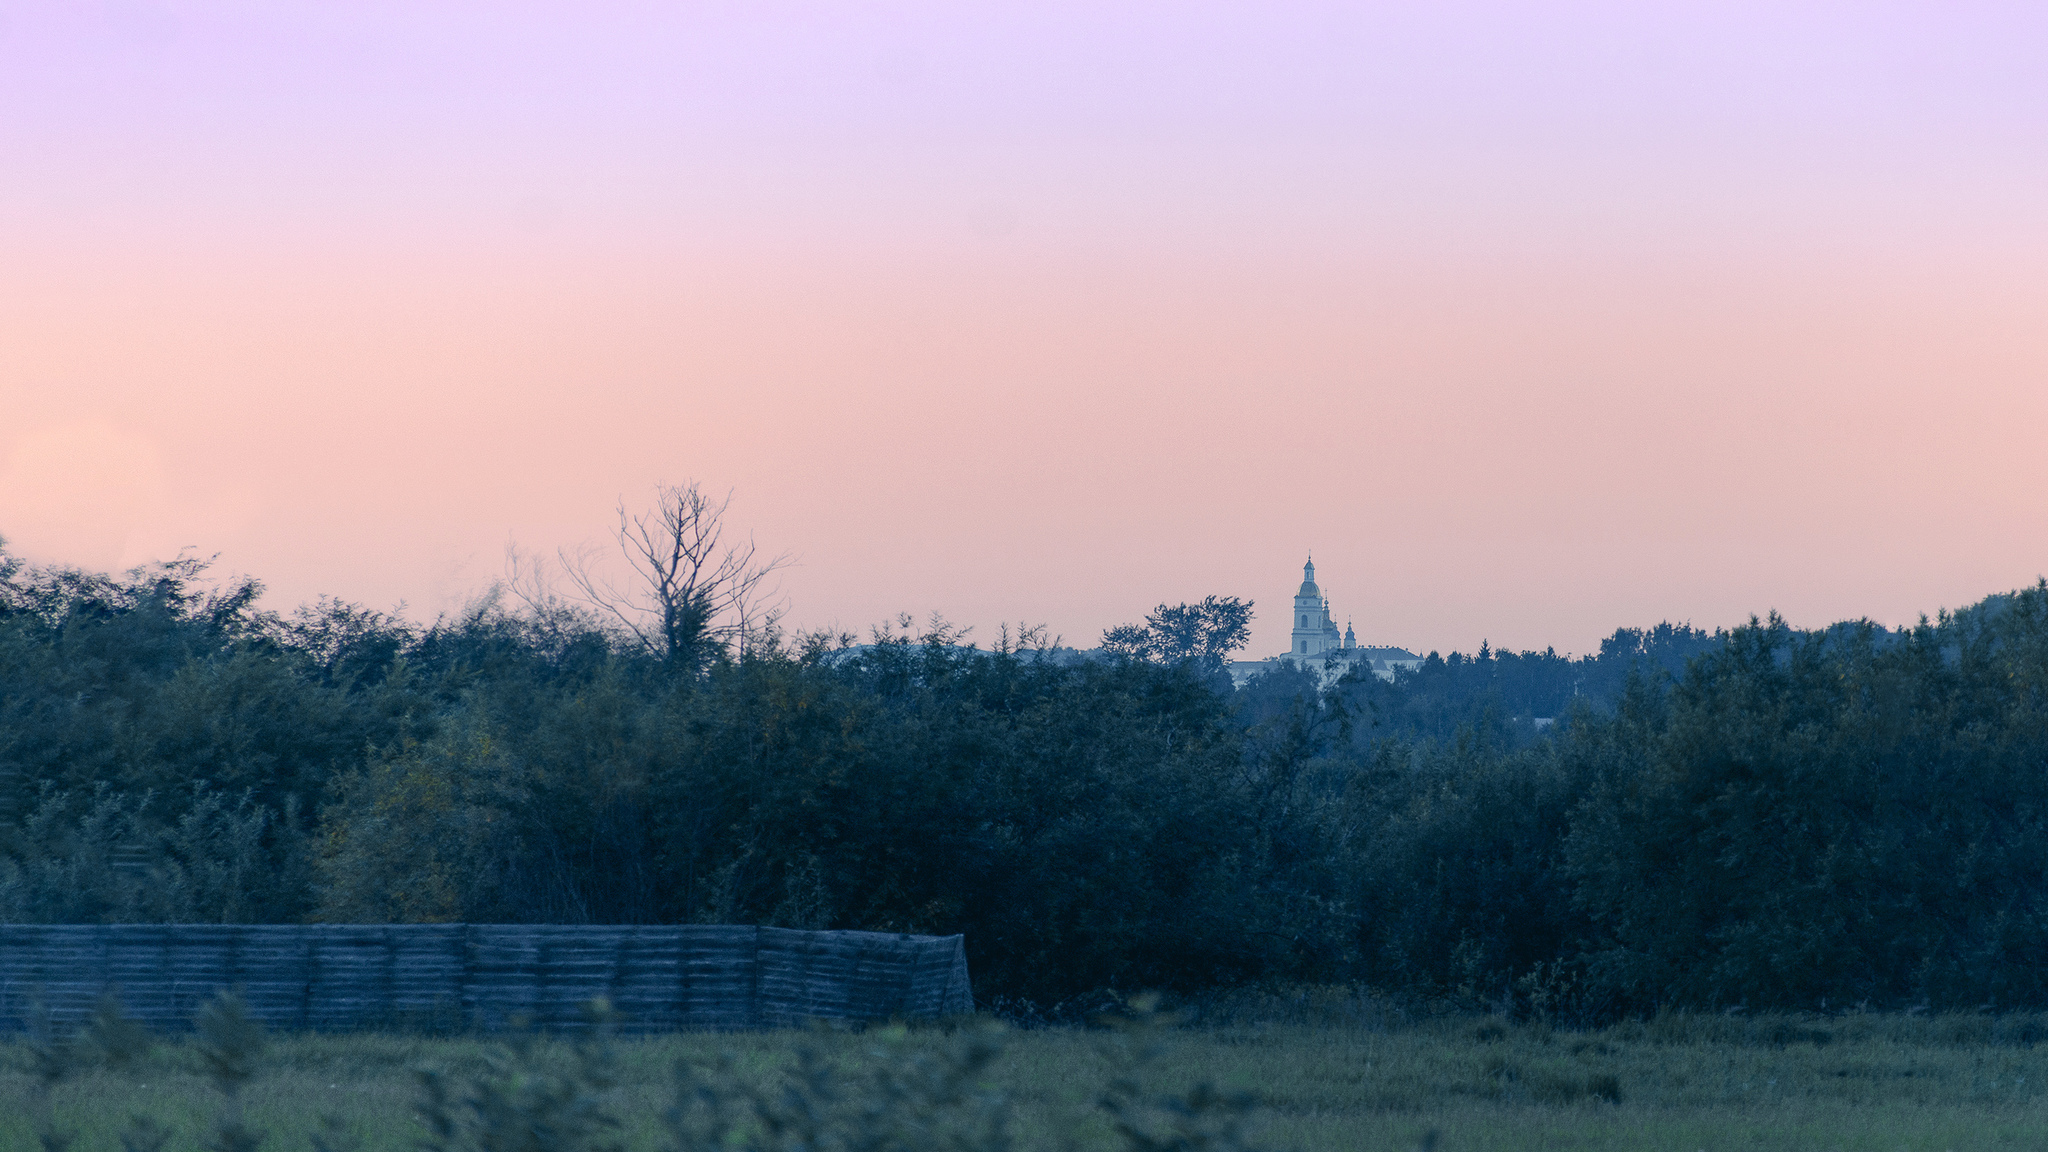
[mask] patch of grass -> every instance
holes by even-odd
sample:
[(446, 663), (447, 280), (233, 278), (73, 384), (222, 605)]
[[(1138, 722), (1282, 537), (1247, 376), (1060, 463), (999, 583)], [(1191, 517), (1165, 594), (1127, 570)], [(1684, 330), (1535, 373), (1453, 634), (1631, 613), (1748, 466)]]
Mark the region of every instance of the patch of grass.
[[(566, 1038), (533, 1037), (521, 1054), (491, 1040), (394, 1035), (270, 1036), (255, 1072), (235, 1093), (236, 1123), (264, 1135), (261, 1152), (322, 1152), (412, 1152), (426, 1139), (417, 1068), (438, 1069), (450, 1123), (481, 1124), (468, 1099), (550, 1099), (585, 1147), (676, 1150), (727, 1116), (726, 1140), (761, 1139), (769, 1117), (796, 1140), (796, 1110), (811, 1109), (819, 1124), (932, 1125), (929, 1142), (907, 1128), (874, 1147), (995, 1147), (988, 1128), (1000, 1116), (1004, 1139), (1015, 1149), (1252, 1147), (1312, 1150), (1509, 1149), (1917, 1149), (2034, 1148), (2048, 1145), (2048, 1045), (2040, 1045), (2039, 1018), (1872, 1015), (1777, 1017), (1669, 1016), (1581, 1033), (1471, 1016), (1424, 1018), (1323, 1007), (1264, 1021), (1248, 1010), (1168, 1032), (1132, 1034), (1059, 1028), (1001, 1033), (933, 1028), (659, 1036), (618, 1040), (608, 1047), (602, 1074), (588, 1072), (589, 1050)], [(25, 1038), (0, 1044), (0, 1152), (37, 1149), (36, 1107), (73, 1139), (69, 1152), (117, 1152), (145, 1114), (170, 1133), (159, 1152), (192, 1152), (215, 1137), (224, 1109), (201, 1036), (161, 1041), (117, 1070), (101, 1059), (43, 1091), (37, 1049)], [(604, 1085), (582, 1104), (575, 1094), (598, 1080)], [(942, 1127), (968, 1141), (941, 1144)]]

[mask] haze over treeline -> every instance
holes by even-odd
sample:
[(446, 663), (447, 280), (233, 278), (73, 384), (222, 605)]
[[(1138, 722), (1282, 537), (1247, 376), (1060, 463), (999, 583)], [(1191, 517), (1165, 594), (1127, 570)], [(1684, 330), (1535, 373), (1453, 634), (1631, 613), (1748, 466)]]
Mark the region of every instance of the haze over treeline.
[(885, 623), (870, 635), (789, 634), (698, 584), (619, 604), (506, 587), (428, 626), (327, 599), (281, 615), (258, 610), (254, 581), (218, 583), (192, 558), (109, 575), (0, 558), (0, 921), (733, 923), (965, 934), (979, 997), (1048, 1005), (1099, 989), (1202, 989), (1248, 981), (1338, 982), (1591, 1019), (1668, 1007), (2048, 1006), (2048, 582), (1897, 632), (1854, 621), (1806, 632), (1769, 618), (1711, 632), (1680, 626), (1617, 630), (1595, 655), (1492, 651), (1436, 657), (1391, 681), (1351, 678), (1323, 690), (1313, 673), (1282, 667), (1233, 688), (1220, 644), (1124, 631), (1125, 650), (1084, 659), (1028, 628), (973, 642), (941, 621)]

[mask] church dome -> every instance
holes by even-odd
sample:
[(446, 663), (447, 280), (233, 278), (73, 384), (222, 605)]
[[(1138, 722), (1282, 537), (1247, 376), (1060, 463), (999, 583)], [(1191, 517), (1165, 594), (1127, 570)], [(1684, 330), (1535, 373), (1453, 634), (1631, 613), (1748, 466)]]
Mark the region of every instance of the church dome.
[(1320, 598), (1320, 590), (1315, 581), (1315, 572), (1312, 558), (1304, 565), (1304, 580), (1297, 595), (1301, 597), (1313, 597)]

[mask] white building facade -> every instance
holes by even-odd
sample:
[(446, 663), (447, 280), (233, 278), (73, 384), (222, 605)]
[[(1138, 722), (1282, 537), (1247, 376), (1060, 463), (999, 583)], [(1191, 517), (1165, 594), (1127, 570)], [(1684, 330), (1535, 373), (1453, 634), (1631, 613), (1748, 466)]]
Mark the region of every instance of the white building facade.
[(1288, 654), (1298, 656), (1318, 656), (1347, 647), (1355, 647), (1355, 638), (1339, 637), (1329, 603), (1316, 582), (1312, 556), (1304, 566), (1304, 579), (1293, 601), (1294, 622)]
[(1241, 684), (1263, 671), (1270, 671), (1285, 662), (1316, 669), (1327, 686), (1353, 671), (1368, 672), (1391, 681), (1400, 668), (1420, 666), (1422, 658), (1404, 648), (1360, 646), (1349, 621), (1340, 634), (1330, 602), (1317, 581), (1312, 556), (1304, 566), (1303, 579), (1293, 599), (1289, 651), (1266, 659), (1234, 661), (1229, 668), (1234, 681)]

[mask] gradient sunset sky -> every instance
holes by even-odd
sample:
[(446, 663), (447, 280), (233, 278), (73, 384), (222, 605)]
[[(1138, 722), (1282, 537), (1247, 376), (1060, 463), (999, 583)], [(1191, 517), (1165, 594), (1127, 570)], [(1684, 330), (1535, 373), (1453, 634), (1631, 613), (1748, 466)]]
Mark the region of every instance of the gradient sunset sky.
[(2033, 581), (2048, 569), (2048, 7), (2037, 3), (1191, 4), (362, 3), (0, 3), (0, 536), (29, 558), (119, 568), (191, 548), (265, 580), (279, 609), (324, 593), (431, 619), (498, 577), (508, 541), (535, 552), (602, 539), (614, 504), (687, 477), (734, 494), (733, 523), (799, 560), (783, 581), (794, 626), (863, 628), (903, 610), (977, 626), (1040, 621), (1080, 646), (1158, 603), (1233, 593), (1258, 602), (1255, 653), (1280, 650), (1304, 553), (1365, 643), (1589, 650), (1614, 627), (1683, 619), (1711, 628), (1775, 609), (1802, 626), (1862, 615), (1892, 625)]

